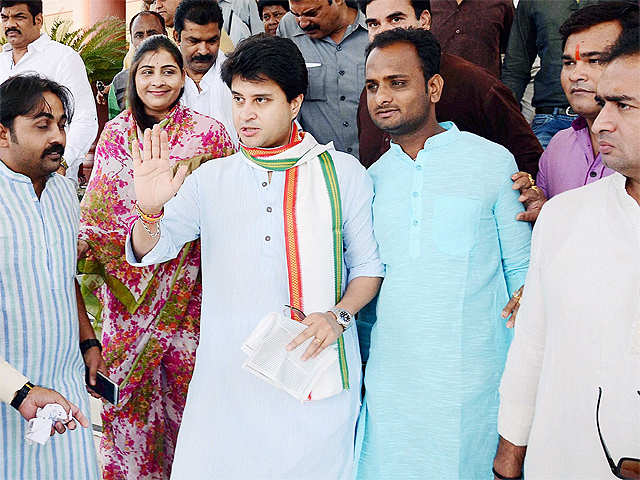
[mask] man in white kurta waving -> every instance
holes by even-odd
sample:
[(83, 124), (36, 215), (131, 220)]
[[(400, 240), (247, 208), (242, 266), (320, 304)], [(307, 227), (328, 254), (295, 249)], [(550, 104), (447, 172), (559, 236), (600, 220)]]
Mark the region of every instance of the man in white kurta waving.
[[(178, 170), (175, 176), (169, 167), (166, 136), (157, 129), (145, 132), (142, 152), (133, 155), (138, 217), (126, 246), (129, 262), (147, 265), (173, 259), (185, 243), (201, 237), (203, 288), (201, 338), (174, 460), (172, 478), (277, 479), (335, 480), (352, 477), (354, 430), (360, 403), (360, 360), (357, 337), (351, 318), (377, 293), (383, 273), (372, 228), (372, 183), (356, 158), (319, 143), (307, 132), (300, 131), (294, 121), (302, 104), (308, 81), (304, 59), (291, 40), (261, 35), (243, 41), (222, 67), (223, 78), (232, 90), (234, 122), (241, 141), (241, 152), (205, 164), (181, 185), (186, 172)], [(341, 367), (334, 372), (340, 389), (328, 398), (320, 399), (312, 395), (304, 403), (241, 368), (245, 357), (240, 346), (267, 313), (281, 311), (285, 304), (308, 313), (303, 322), (307, 327), (287, 348), (306, 349), (303, 358), (315, 357), (326, 348), (335, 349)]]

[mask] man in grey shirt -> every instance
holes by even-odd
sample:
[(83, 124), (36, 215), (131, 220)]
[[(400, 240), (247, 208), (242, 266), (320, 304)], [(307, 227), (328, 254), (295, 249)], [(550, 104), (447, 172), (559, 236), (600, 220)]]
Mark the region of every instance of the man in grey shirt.
[(309, 74), (309, 89), (298, 118), (304, 130), (308, 131), (321, 143), (334, 142), (335, 149), (357, 156), (359, 152), (357, 121), (357, 112), (360, 94), (364, 84), (364, 75), (365, 63), (364, 54), (368, 41), (368, 37), (364, 15), (356, 8), (351, 7), (343, 0), (290, 0), (290, 13), (284, 16), (279, 25), (277, 35), (291, 39), (303, 54)]

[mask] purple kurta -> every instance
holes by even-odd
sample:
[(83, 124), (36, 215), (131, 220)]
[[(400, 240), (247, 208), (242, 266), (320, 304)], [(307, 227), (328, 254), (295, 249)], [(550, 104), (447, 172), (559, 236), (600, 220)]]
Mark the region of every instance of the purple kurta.
[(546, 197), (550, 198), (565, 191), (577, 188), (596, 181), (612, 174), (614, 171), (603, 165), (600, 153), (594, 157), (591, 141), (586, 120), (582, 117), (578, 117), (572, 123), (571, 127), (560, 131), (553, 137), (540, 159), (539, 164), (539, 170), (536, 183), (543, 191)]

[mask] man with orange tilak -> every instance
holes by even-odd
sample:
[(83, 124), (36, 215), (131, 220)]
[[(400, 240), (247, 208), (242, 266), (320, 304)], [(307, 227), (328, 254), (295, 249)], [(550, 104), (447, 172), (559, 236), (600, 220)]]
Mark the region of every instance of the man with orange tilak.
[(605, 56), (622, 32), (638, 26), (638, 4), (627, 2), (605, 3), (587, 6), (573, 13), (559, 29), (564, 42), (562, 59), (561, 84), (572, 109), (578, 116), (569, 128), (559, 131), (551, 140), (540, 160), (536, 186), (527, 173), (520, 172), (514, 176), (514, 189), (520, 189), (522, 195), (521, 200), (527, 203), (528, 209), (520, 215), (524, 220), (535, 221), (545, 200), (561, 193), (596, 181), (613, 173), (602, 161), (595, 133), (590, 128), (601, 109), (595, 100), (595, 87), (606, 65)]
[[(495, 479), (518, 479), (523, 475), (528, 480), (567, 479), (640, 479), (640, 319), (638, 315), (640, 302), (640, 145), (640, 32), (635, 28), (622, 33), (597, 84), (596, 99), (601, 109), (592, 126), (604, 164), (615, 172), (605, 179), (558, 195), (544, 206), (533, 233), (531, 260), (520, 310), (500, 389), (500, 409), (498, 417), (499, 447), (493, 464)], [(594, 256), (594, 246), (600, 247)]]

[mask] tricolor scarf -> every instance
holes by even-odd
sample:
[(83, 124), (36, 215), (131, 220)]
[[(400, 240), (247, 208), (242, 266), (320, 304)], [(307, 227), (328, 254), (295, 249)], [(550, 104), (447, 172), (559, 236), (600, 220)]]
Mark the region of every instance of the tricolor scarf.
[[(282, 147), (268, 149), (239, 146), (245, 157), (254, 165), (269, 171), (286, 171), (283, 206), (284, 218), (284, 229), (289, 287), (290, 305), (304, 312), (325, 311), (340, 301), (342, 295), (343, 259), (342, 215), (340, 191), (335, 167), (326, 145), (321, 145), (307, 132), (300, 132), (294, 122), (290, 143)], [(322, 385), (314, 386), (314, 401), (350, 388), (343, 336), (339, 336), (337, 343), (338, 364), (340, 372), (323, 379)]]

